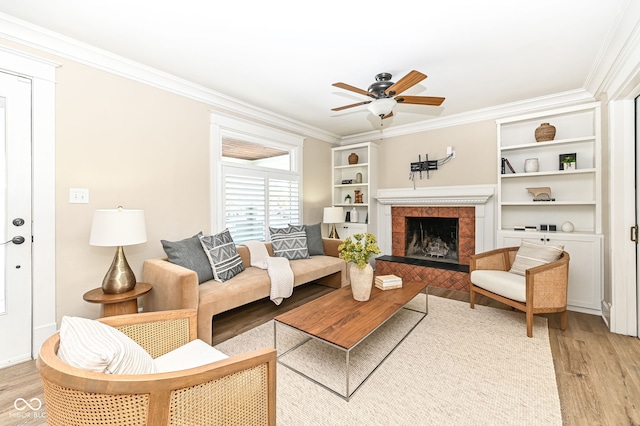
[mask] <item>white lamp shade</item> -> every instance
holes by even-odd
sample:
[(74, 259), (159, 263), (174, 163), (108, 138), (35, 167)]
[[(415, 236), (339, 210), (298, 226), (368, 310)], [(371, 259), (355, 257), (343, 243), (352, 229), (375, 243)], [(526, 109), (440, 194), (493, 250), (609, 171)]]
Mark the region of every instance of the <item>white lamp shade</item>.
[(378, 116), (385, 116), (392, 112), (393, 109), (397, 103), (396, 99), (390, 98), (382, 98), (374, 101), (369, 104), (368, 109), (369, 111)]
[(323, 214), (323, 223), (340, 223), (344, 221), (344, 211), (343, 207), (325, 207)]
[(147, 241), (144, 211), (140, 210), (110, 209), (96, 210), (94, 213), (89, 244), (95, 246), (125, 246), (143, 243)]

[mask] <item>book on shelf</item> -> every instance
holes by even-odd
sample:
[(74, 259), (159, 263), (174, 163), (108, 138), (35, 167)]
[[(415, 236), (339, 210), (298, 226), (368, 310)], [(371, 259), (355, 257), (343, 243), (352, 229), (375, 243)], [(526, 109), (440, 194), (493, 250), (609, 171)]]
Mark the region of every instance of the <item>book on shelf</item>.
[(504, 158), (504, 160), (506, 165), (512, 173), (516, 173), (515, 169), (513, 167), (507, 158)]

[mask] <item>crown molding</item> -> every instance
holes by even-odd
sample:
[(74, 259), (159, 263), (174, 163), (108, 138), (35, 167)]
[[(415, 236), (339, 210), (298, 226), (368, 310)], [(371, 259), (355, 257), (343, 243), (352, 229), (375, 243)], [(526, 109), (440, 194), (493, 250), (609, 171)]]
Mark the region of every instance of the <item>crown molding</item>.
[(117, 75), (136, 81), (201, 102), (224, 111), (233, 113), (299, 134), (335, 144), (340, 140), (340, 136), (255, 106), (155, 69), (76, 40), (18, 19), (6, 14), (0, 13), (0, 38), (21, 44)]
[(346, 145), (354, 143), (382, 139), (416, 133), (487, 120), (493, 120), (514, 115), (518, 115), (555, 108), (575, 105), (586, 102), (594, 102), (594, 97), (584, 89), (568, 91), (491, 107), (453, 115), (431, 119), (413, 124), (395, 127), (381, 131), (373, 131), (342, 137), (341, 144)]

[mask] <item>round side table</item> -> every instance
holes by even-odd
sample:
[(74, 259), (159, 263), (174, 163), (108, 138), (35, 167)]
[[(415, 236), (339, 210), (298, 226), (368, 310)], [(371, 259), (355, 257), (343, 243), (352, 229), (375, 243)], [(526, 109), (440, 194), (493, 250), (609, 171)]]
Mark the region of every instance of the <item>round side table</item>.
[(152, 285), (147, 283), (138, 282), (133, 290), (127, 292), (116, 294), (105, 294), (100, 287), (89, 291), (83, 295), (83, 299), (89, 303), (101, 303), (101, 316), (105, 317), (117, 315), (138, 313), (138, 309), (137, 298), (147, 293), (152, 289)]

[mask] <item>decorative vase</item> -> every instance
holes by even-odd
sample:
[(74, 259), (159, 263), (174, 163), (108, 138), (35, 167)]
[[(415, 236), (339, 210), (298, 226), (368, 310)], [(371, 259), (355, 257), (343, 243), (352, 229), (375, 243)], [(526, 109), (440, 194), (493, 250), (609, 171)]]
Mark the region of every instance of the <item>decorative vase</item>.
[(358, 212), (356, 208), (354, 206), (351, 211), (351, 220), (349, 221), (356, 223), (358, 222)]
[(556, 130), (555, 126), (551, 125), (548, 123), (542, 123), (535, 131), (535, 138), (537, 142), (551, 141), (555, 138)]
[(562, 231), (565, 232), (573, 232), (574, 228), (574, 227), (573, 223), (569, 221), (565, 221), (561, 226)]
[(350, 165), (357, 164), (359, 159), (358, 155), (355, 153), (351, 153), (348, 158), (348, 162)]
[(524, 168), (525, 172), (529, 173), (534, 172), (538, 172), (539, 170), (539, 162), (538, 158), (531, 158), (525, 160)]
[(358, 301), (365, 301), (369, 300), (373, 284), (373, 269), (370, 264), (367, 264), (364, 269), (359, 269), (357, 265), (353, 263), (350, 263), (350, 279), (353, 298)]
[(355, 179), (355, 183), (362, 183), (362, 173), (359, 173), (359, 171), (356, 175)]

